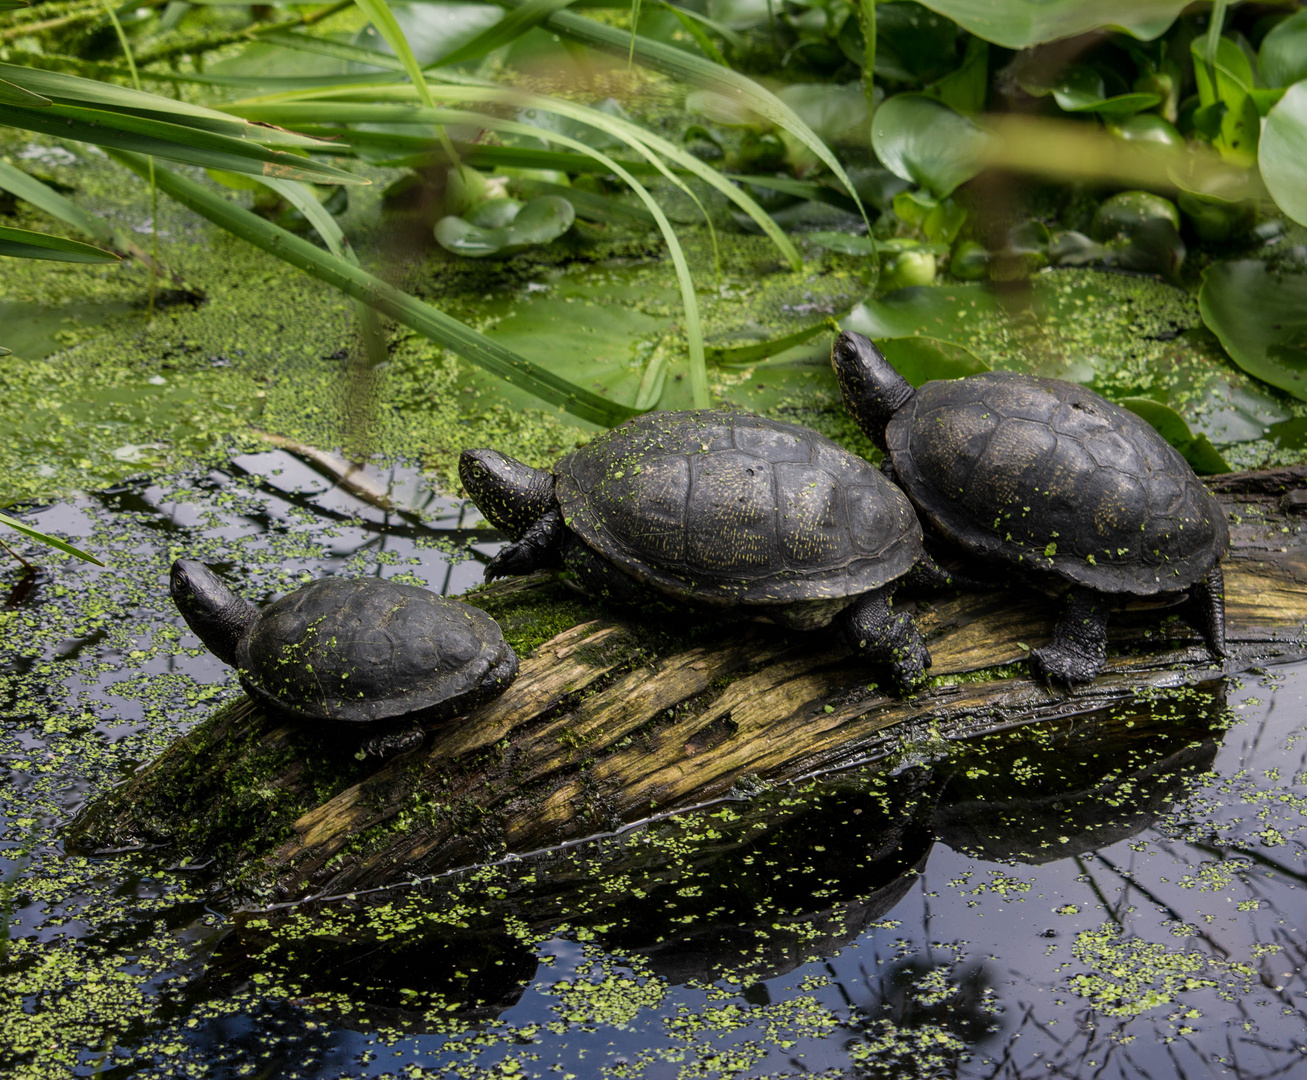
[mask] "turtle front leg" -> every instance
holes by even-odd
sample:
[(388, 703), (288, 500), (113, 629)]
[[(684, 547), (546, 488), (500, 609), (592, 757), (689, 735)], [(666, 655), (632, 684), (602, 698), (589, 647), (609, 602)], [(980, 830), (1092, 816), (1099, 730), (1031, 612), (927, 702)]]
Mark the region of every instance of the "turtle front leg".
[(492, 581), (497, 577), (526, 574), (538, 569), (553, 567), (559, 565), (559, 550), (566, 530), (559, 510), (555, 508), (546, 512), (529, 527), (520, 539), (501, 550), (486, 567), (485, 581)]
[(848, 643), (861, 655), (871, 660), (888, 664), (901, 691), (910, 692), (926, 680), (925, 670), (931, 666), (931, 657), (916, 625), (906, 613), (893, 611), (888, 590), (882, 589), (865, 595), (848, 608), (843, 615), (843, 632)]
[(1188, 596), (1188, 617), (1202, 635), (1209, 651), (1215, 659), (1223, 659), (1227, 656), (1226, 641), (1223, 574), (1221, 567), (1217, 564), (1205, 579), (1190, 588)]
[(1053, 641), (1048, 645), (1030, 651), (1031, 673), (1047, 682), (1060, 681), (1068, 686), (1091, 681), (1102, 667), (1106, 653), (1106, 635), (1110, 606), (1102, 594), (1077, 586), (1069, 595), (1063, 617), (1054, 630)]

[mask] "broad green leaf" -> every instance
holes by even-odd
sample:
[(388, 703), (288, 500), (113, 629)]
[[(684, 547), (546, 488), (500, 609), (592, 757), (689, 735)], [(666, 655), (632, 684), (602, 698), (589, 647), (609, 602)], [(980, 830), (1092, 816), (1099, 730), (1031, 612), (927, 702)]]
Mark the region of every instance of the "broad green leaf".
[(957, 65), (958, 26), (954, 22), (924, 8), (918, 3), (894, 0), (876, 5), (875, 76), (916, 84), (931, 82), (945, 75)]
[(504, 17), (469, 41), (439, 58), (436, 63), (450, 66), (481, 58), (490, 52), (510, 43), (548, 18), (552, 14), (569, 6), (577, 0), (528, 0), (524, 5), (506, 13)]
[(562, 196), (572, 204), (578, 217), (589, 220), (615, 224), (629, 224), (633, 222), (646, 227), (656, 225), (655, 219), (644, 207), (628, 204), (612, 197), (532, 178), (514, 179), (510, 185), (516, 190), (526, 194)]
[(20, 9), (29, 6), (28, 0), (0, 0), (0, 11)]
[(1119, 29), (1141, 40), (1150, 40), (1162, 34), (1188, 4), (1187, 0), (1003, 0), (922, 0), (925, 6), (953, 20), (965, 29), (990, 42), (1010, 49), (1022, 49), (1044, 42), (1075, 36), (1099, 29)]
[(1050, 90), (1059, 107), (1067, 112), (1092, 112), (1114, 117), (1125, 117), (1157, 106), (1162, 99), (1156, 93), (1132, 93), (1107, 96), (1102, 75), (1090, 65), (1072, 65), (1063, 72)]
[(1199, 296), (1200, 308), (1205, 323), (1215, 333), (1233, 360), (1246, 372), (1302, 400), (1307, 400), (1307, 274), (1272, 270), (1260, 261), (1219, 262), (1207, 269)]
[(1299, 224), (1307, 225), (1307, 78), (1292, 85), (1266, 118), (1259, 149), (1259, 168), (1267, 189), (1281, 210)]
[(492, 256), (507, 257), (518, 253), (532, 246), (546, 244), (558, 238), (572, 226), (575, 216), (574, 208), (567, 199), (552, 195), (539, 197), (524, 205), (516, 204), (515, 200), (491, 200), (495, 203), (512, 204), (511, 213), (488, 218), (486, 212), (492, 203), (481, 204), (478, 218), (449, 216), (440, 220), (435, 227), (435, 237), (441, 246), (455, 254), (476, 258)]
[(1118, 404), (1139, 416), (1155, 428), (1162, 437), (1181, 454), (1194, 470), (1201, 475), (1210, 475), (1231, 472), (1230, 467), (1206, 435), (1194, 433), (1181, 415), (1169, 406), (1148, 398), (1128, 397), (1117, 400)]
[(0, 104), (0, 124), (91, 144), (150, 155), (194, 165), (329, 184), (368, 184), (367, 180), (339, 168), (287, 153), (268, 149), (258, 143), (138, 115), (59, 104), (35, 109)]
[[(571, 383), (514, 352), (499, 345), (464, 324), (339, 257), (231, 203), (210, 190), (156, 164), (154, 172), (157, 185), (167, 195), (235, 235), (301, 269), (410, 328), (500, 378), (593, 423), (609, 427), (634, 414), (634, 409), (601, 397)], [(148, 162), (140, 156), (114, 151), (109, 154), (143, 177), (149, 174)]]
[(39, 232), (0, 226), (0, 256), (82, 263), (118, 262), (120, 257), (116, 254), (79, 242)]
[(1258, 53), (1258, 67), (1263, 79), (1269, 87), (1286, 87), (1307, 78), (1307, 10), (1300, 10), (1272, 28), (1263, 40)]
[(82, 560), (100, 566), (106, 565), (92, 555), (60, 539), (30, 527), (21, 521), (6, 514), (0, 512), (0, 522), (23, 535), (76, 557)]
[(872, 145), (878, 157), (896, 175), (927, 188), (937, 197), (944, 198), (980, 171), (982, 157), (991, 137), (971, 121), (936, 100), (917, 94), (901, 94), (887, 100), (876, 112), (872, 122)]
[(925, 87), (923, 93), (938, 100), (958, 112), (967, 115), (979, 112), (985, 108), (988, 86), (989, 44), (980, 38), (972, 36), (968, 40), (964, 59), (960, 67)]

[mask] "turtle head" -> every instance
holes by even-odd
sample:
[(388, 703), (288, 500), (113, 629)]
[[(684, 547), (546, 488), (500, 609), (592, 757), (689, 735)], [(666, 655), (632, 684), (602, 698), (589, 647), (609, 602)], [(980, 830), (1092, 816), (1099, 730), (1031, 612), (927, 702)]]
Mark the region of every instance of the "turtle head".
[(832, 348), (831, 361), (838, 379), (845, 407), (866, 436), (882, 450), (886, 449), (886, 428), (892, 416), (914, 396), (915, 391), (903, 376), (895, 370), (874, 343), (865, 336), (845, 330), (837, 335)]
[(189, 627), (218, 659), (231, 666), (236, 666), (236, 647), (257, 617), (257, 609), (249, 602), (233, 593), (219, 576), (202, 563), (191, 560), (176, 560), (171, 568), (170, 579), (171, 596)]
[(541, 517), (556, 505), (554, 490), (554, 478), (549, 472), (534, 468), (492, 449), (470, 449), (462, 452), (459, 463), (459, 473), (462, 484), (475, 504), (491, 523), (516, 541)]

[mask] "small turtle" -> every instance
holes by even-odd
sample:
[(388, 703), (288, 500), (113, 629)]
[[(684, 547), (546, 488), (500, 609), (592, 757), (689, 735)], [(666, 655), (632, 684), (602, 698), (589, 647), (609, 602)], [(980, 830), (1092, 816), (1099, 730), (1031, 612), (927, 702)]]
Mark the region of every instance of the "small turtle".
[(1220, 562), (1230, 543), (1225, 513), (1181, 456), (1143, 419), (1077, 384), (998, 371), (925, 384), (915, 391), (867, 337), (845, 331), (836, 338), (831, 355), (846, 407), (866, 435), (888, 454), (887, 467), (931, 528), (962, 550), (1015, 569), (1064, 579), (1072, 588), (1051, 644), (1031, 651), (1032, 669), (1043, 678), (1072, 684), (1092, 680), (1105, 659), (1107, 620), (1113, 597), (1187, 594), (1187, 613), (1215, 658), (1225, 656), (1224, 591)]
[(299, 588), (261, 609), (233, 593), (213, 571), (199, 561), (177, 560), (171, 570), (169, 591), (188, 625), (219, 660), (238, 669), (242, 685), (252, 697), (275, 711), (303, 720), (374, 725), (379, 731), (363, 745), (366, 752), (384, 754), (412, 747), (422, 740), (420, 724), (451, 719), (500, 694), (516, 677), (519, 662), (495, 621), (481, 610), (423, 589), (379, 579), (322, 579)]
[(868, 658), (889, 663), (901, 686), (921, 683), (930, 656), (911, 618), (892, 609), (888, 587), (922, 560), (921, 529), (908, 501), (869, 464), (810, 429), (745, 414), (699, 411), (648, 413), (628, 421), (559, 461), (552, 472), (536, 469), (489, 449), (466, 450), (460, 458), (460, 476), (468, 493), (490, 521), (514, 540), (488, 564), (486, 579), (563, 565), (586, 592), (637, 605), (659, 596), (708, 608), (741, 609), (798, 629), (819, 628), (838, 618), (848, 643)]

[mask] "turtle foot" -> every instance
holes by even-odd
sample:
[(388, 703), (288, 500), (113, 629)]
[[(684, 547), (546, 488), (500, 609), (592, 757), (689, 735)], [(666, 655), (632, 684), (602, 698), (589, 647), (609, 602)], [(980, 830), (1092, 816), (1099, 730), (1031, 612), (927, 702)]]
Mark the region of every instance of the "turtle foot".
[(419, 727), (409, 727), (387, 732), (373, 737), (363, 742), (360, 748), (361, 756), (375, 756), (383, 759), (419, 747), (425, 738), (425, 731)]
[(1043, 647), (1032, 649), (1030, 653), (1030, 666), (1033, 675), (1047, 684), (1058, 683), (1068, 687), (1092, 681), (1102, 666), (1102, 657), (1095, 657), (1075, 649), (1065, 647), (1055, 642)]

